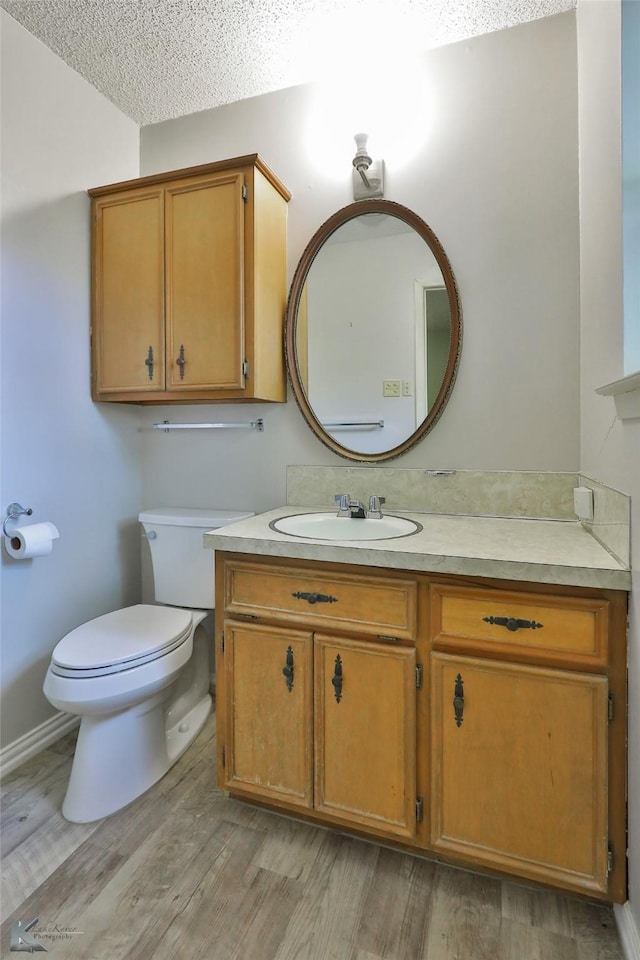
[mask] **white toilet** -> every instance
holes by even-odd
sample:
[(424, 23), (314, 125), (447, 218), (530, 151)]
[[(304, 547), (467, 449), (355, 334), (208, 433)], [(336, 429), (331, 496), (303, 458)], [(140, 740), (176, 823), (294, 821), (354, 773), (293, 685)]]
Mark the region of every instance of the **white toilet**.
[(201, 729), (213, 706), (209, 692), (209, 635), (203, 623), (214, 606), (214, 553), (203, 547), (203, 532), (252, 516), (250, 512), (185, 508), (161, 508), (138, 515), (150, 544), (154, 583), (155, 604), (140, 604), (103, 615), (78, 627), (61, 639), (54, 649), (43, 687), (47, 700), (60, 710), (82, 717), (68, 788), (61, 812), (71, 822), (90, 822), (115, 812), (142, 794), (168, 771)]

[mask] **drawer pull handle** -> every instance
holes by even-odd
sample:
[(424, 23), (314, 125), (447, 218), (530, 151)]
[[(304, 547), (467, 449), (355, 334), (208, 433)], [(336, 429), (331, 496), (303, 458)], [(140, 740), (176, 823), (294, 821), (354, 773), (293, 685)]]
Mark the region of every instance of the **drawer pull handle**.
[(282, 673), (286, 680), (286, 685), (289, 692), (291, 692), (293, 688), (294, 676), (294, 658), (292, 646), (288, 646), (286, 654), (286, 663), (282, 670)]
[(504, 626), (510, 631), (514, 632), (520, 629), (534, 629), (543, 628), (543, 624), (535, 621), (520, 619), (509, 617), (496, 617), (490, 616), (483, 618), (483, 622)]
[(331, 682), (334, 687), (335, 697), (337, 703), (339, 703), (342, 697), (342, 686), (343, 682), (342, 667), (342, 661), (340, 655), (337, 655), (335, 660), (334, 675)]
[(463, 680), (459, 672), (455, 681), (453, 705), (455, 721), (458, 728), (463, 722), (464, 700)]
[(309, 604), (313, 604), (322, 602), (329, 603), (334, 603), (338, 601), (338, 598), (328, 595), (318, 593), (302, 592), (295, 592), (291, 595), (297, 599), (306, 600)]

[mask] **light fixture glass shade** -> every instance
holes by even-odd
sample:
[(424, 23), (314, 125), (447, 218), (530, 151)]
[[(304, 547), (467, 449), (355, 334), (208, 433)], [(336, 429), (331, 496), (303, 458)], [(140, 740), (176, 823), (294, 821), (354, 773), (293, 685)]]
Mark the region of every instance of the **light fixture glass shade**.
[(373, 161), (367, 149), (368, 134), (364, 133), (359, 133), (354, 136), (357, 149), (352, 162), (353, 170), (352, 176), (353, 180), (353, 192), (354, 200), (383, 197), (384, 193), (384, 162), (380, 160)]

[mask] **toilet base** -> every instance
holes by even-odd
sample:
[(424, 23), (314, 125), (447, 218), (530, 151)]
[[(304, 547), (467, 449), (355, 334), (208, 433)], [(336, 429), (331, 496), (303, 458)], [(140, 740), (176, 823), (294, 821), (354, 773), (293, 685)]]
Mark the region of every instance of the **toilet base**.
[(116, 812), (137, 798), (164, 776), (201, 730), (212, 708), (211, 698), (207, 693), (173, 728), (165, 729), (166, 710), (165, 695), (160, 693), (143, 703), (122, 712), (107, 716), (82, 718), (68, 787), (62, 808), (63, 815), (69, 822), (82, 823), (95, 821)]
[(177, 723), (166, 732), (167, 752), (170, 765), (176, 762), (202, 728), (212, 710), (212, 699), (208, 693)]

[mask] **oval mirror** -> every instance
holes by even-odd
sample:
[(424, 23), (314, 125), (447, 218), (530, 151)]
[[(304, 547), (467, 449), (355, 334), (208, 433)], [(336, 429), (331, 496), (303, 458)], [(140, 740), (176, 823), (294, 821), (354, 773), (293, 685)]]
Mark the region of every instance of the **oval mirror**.
[(337, 212), (320, 227), (304, 251), (293, 277), (287, 308), (285, 344), (287, 365), (295, 398), (311, 430), (332, 451), (350, 460), (378, 462), (401, 455), (423, 438), (439, 419), (451, 392), (458, 366), (462, 335), (461, 309), (456, 284), (448, 258), (433, 231), (411, 210), (394, 202), (375, 199), (358, 201)]

